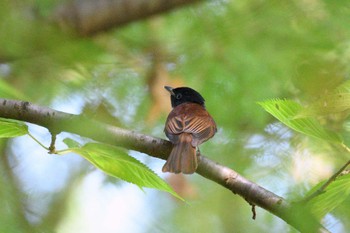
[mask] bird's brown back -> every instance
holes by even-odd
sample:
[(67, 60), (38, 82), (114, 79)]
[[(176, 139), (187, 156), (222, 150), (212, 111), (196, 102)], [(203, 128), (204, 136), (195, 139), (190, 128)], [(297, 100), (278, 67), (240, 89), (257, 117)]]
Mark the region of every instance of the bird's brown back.
[(192, 134), (193, 138), (192, 142), (192, 146), (196, 147), (202, 143), (213, 137), (217, 130), (215, 121), (213, 119), (203, 106), (195, 103), (186, 103), (176, 106), (169, 114), (166, 123), (164, 131), (167, 136), (173, 144), (176, 144), (178, 140), (178, 135), (181, 133), (187, 133)]

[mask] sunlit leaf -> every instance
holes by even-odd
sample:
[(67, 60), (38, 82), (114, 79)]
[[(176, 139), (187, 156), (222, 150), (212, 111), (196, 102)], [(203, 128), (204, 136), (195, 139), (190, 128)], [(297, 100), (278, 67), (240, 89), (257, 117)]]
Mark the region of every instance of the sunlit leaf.
[[(316, 216), (321, 217), (330, 212), (340, 205), (349, 197), (350, 193), (350, 173), (339, 177), (326, 188), (325, 192), (311, 200), (308, 204), (311, 210)], [(322, 186), (325, 182), (321, 182), (308, 192), (310, 194), (314, 192)]]
[(304, 134), (328, 141), (339, 143), (343, 143), (341, 137), (337, 134), (324, 128), (318, 121), (312, 118), (296, 118), (297, 114), (301, 111), (302, 107), (301, 105), (295, 102), (290, 100), (286, 100), (274, 99), (275, 100), (270, 100), (263, 102), (258, 102), (264, 109), (275, 117), (280, 121), (286, 125), (294, 130)]
[(8, 119), (0, 118), (0, 138), (9, 138), (16, 137), (24, 135), (28, 133), (28, 127), (25, 123)]
[(333, 93), (325, 96), (303, 109), (297, 114), (297, 117), (301, 117), (316, 116), (325, 115), (342, 112), (350, 109), (350, 93)]
[(74, 152), (82, 156), (94, 165), (109, 175), (119, 178), (123, 180), (134, 184), (140, 187), (145, 187), (152, 188), (168, 192), (178, 198), (183, 200), (169, 185), (145, 165), (136, 159), (128, 155), (123, 149), (104, 144), (93, 143), (89, 143), (80, 148), (71, 148), (72, 152)]
[(321, 98), (315, 102), (304, 108), (300, 110), (296, 117), (299, 118), (312, 116), (316, 116), (325, 115), (343, 112), (350, 109), (350, 93), (333, 93), (325, 96)]
[(296, 117), (306, 117), (310, 116), (317, 117), (321, 115), (325, 115), (338, 113), (343, 112), (350, 109), (350, 81), (346, 81), (330, 92), (304, 108), (300, 110)]

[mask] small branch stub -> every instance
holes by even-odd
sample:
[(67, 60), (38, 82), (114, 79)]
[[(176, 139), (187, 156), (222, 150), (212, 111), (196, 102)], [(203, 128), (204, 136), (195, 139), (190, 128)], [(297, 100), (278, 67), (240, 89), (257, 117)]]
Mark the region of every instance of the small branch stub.
[(51, 133), (51, 142), (49, 148), (49, 152), (47, 153), (51, 154), (55, 154), (56, 152), (55, 144), (56, 140), (56, 135), (55, 133)]
[(249, 204), (251, 205), (252, 215), (253, 213), (252, 218), (254, 221), (256, 218), (256, 208), (254, 207), (257, 207), (253, 204)]

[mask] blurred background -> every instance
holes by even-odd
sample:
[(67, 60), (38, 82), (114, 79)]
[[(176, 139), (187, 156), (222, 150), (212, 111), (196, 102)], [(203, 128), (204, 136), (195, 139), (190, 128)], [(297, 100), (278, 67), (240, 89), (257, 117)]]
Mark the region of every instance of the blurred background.
[[(289, 98), (304, 104), (310, 103), (345, 81), (349, 77), (350, 62), (350, 2), (313, 0), (292, 1), (228, 0), (199, 1), (121, 24), (108, 23), (100, 29), (88, 30), (76, 10), (103, 9), (103, 1), (97, 6), (91, 1), (32, 0), (12, 1), (2, 0), (0, 10), (0, 98), (24, 100), (70, 113), (87, 115), (92, 118), (127, 129), (154, 136), (164, 138), (163, 129), (165, 120), (170, 108), (169, 96), (162, 86), (188, 86), (200, 92), (206, 100), (206, 106), (218, 125), (218, 133), (214, 138), (201, 146), (201, 152), (210, 158), (233, 169), (267, 189), (292, 201), (302, 197), (314, 185), (330, 176), (348, 160), (349, 156), (334, 146), (296, 133), (279, 123), (256, 103), (271, 98)], [(128, 151), (169, 182), (187, 203), (175, 199), (167, 193), (148, 189), (142, 190), (137, 187), (106, 175), (75, 154), (50, 155), (28, 136), (8, 140), (0, 139), (0, 232), (48, 232), (67, 233), (84, 232), (117, 233), (176, 232), (180, 233), (199, 232), (297, 232), (283, 221), (262, 209), (257, 208), (257, 220), (252, 220), (251, 208), (247, 202), (218, 185), (196, 174), (189, 176), (162, 174), (160, 169), (165, 162), (134, 151)], [(323, 218), (323, 224), (333, 232), (347, 232), (350, 228), (350, 197)], [(347, 123), (347, 112), (322, 118), (321, 122), (332, 130), (343, 132)], [(50, 142), (50, 134), (46, 129), (29, 124), (30, 132), (47, 146)], [(83, 142), (87, 139), (62, 132), (58, 137), (57, 149), (65, 149), (62, 139), (68, 137)], [(94, 16), (89, 21), (92, 25), (101, 18)], [(140, 11), (131, 7), (123, 9), (132, 12)], [(150, 8), (144, 7), (142, 12), (147, 12)]]

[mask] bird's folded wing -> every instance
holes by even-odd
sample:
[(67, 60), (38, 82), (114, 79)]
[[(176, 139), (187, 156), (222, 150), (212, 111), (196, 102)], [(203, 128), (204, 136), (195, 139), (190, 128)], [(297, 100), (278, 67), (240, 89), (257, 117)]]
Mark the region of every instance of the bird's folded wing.
[(215, 134), (216, 130), (216, 125), (210, 116), (186, 116), (182, 115), (178, 116), (168, 119), (166, 126), (165, 131), (168, 135), (172, 134), (189, 133), (193, 135), (192, 146), (196, 146), (209, 139)]

